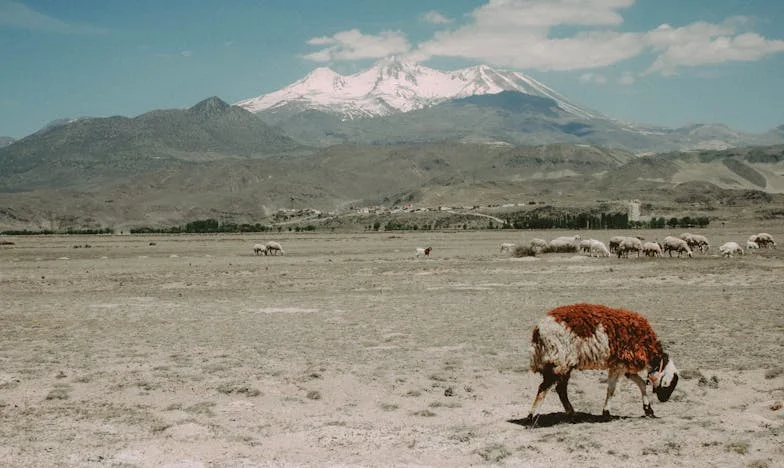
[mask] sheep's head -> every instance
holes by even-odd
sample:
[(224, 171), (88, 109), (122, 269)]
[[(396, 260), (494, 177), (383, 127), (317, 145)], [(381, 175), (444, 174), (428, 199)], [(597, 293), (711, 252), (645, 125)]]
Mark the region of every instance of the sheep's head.
[(649, 372), (648, 378), (653, 386), (653, 390), (660, 402), (664, 402), (668, 401), (676, 387), (679, 378), (678, 371), (673, 362), (669, 357), (667, 353), (663, 354), (652, 367)]
[(429, 247), (425, 248), (424, 252), (426, 256), (430, 256), (429, 255), (432, 249), (432, 247)]

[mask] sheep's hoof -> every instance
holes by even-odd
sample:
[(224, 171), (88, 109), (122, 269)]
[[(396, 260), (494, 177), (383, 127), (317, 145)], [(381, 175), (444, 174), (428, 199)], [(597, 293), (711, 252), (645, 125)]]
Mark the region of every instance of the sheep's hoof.
[(652, 409), (651, 405), (644, 405), (643, 408), (644, 408), (645, 416), (651, 418), (656, 418)]

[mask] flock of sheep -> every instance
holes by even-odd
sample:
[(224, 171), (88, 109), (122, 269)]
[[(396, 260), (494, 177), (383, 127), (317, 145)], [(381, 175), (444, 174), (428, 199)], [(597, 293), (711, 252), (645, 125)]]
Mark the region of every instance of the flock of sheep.
[[(646, 242), (643, 237), (621, 236), (613, 236), (607, 245), (603, 242), (595, 239), (584, 239), (579, 235), (558, 237), (548, 241), (538, 238), (532, 239), (527, 246), (536, 252), (580, 251), (591, 256), (603, 256), (608, 257), (615, 253), (619, 258), (623, 257), (628, 258), (630, 252), (634, 252), (637, 256), (660, 257), (667, 253), (671, 258), (674, 252), (680, 257), (684, 254), (689, 257), (698, 252), (704, 254), (710, 249), (710, 244), (706, 236), (687, 232), (678, 237), (672, 236), (667, 236), (661, 241)], [(745, 245), (745, 250), (764, 248), (775, 248), (775, 241), (769, 233), (758, 233), (750, 236)], [(744, 255), (744, 249), (738, 242), (730, 241), (722, 245), (718, 249), (722, 256), (730, 257), (736, 254)], [(500, 252), (513, 253), (517, 244), (505, 242), (500, 245)]]
[[(549, 241), (539, 238), (533, 238), (527, 246), (535, 252), (581, 251), (592, 257), (608, 257), (615, 253), (618, 257), (628, 258), (630, 252), (635, 252), (637, 256), (660, 257), (667, 253), (671, 258), (674, 252), (680, 257), (684, 254), (691, 258), (694, 252), (707, 253), (710, 248), (710, 244), (706, 236), (686, 232), (679, 237), (667, 236), (661, 241), (646, 242), (643, 237), (621, 236), (615, 236), (610, 239), (608, 244), (596, 239), (583, 239), (581, 235), (557, 237)], [(760, 233), (749, 236), (745, 245), (746, 250), (765, 248), (775, 248), (775, 241), (769, 233)], [(253, 246), (254, 255), (286, 255), (281, 244), (275, 241), (264, 243), (258, 243)], [(744, 255), (744, 248), (736, 242), (730, 241), (722, 245), (718, 249), (722, 256), (730, 257), (736, 254)], [(415, 258), (429, 257), (432, 246), (415, 248)], [(500, 253), (513, 253), (517, 245), (513, 243), (506, 242), (500, 244)]]

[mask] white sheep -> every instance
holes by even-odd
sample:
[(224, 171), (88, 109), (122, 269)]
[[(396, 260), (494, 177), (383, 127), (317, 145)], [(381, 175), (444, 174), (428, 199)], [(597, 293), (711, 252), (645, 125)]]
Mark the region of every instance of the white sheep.
[(529, 244), (531, 248), (537, 250), (541, 250), (547, 248), (548, 244), (549, 243), (545, 240), (540, 238), (535, 238), (531, 240)]
[(735, 254), (743, 255), (744, 251), (738, 243), (733, 241), (729, 241), (719, 247), (719, 250), (722, 254), (722, 256), (731, 257)]
[(516, 244), (512, 243), (501, 243), (500, 246), (500, 251), (501, 253), (505, 252), (509, 252), (511, 253), (514, 249)]
[(657, 242), (647, 242), (642, 245), (642, 250), (645, 256), (649, 256), (654, 257), (658, 256), (661, 257), (662, 255), (662, 246)]
[(624, 237), (623, 239), (616, 249), (616, 253), (619, 258), (623, 256), (628, 258), (629, 252), (632, 251), (638, 252), (637, 253), (638, 258), (643, 250), (643, 245), (642, 241), (638, 238), (634, 237)]
[(267, 256), (268, 255), (272, 255), (273, 251), (276, 256), (279, 252), (281, 255), (285, 255), (285, 252), (282, 247), (281, 244), (275, 241), (271, 241), (266, 244), (265, 248)]
[(423, 248), (419, 247), (420, 248), (416, 248), (416, 251), (415, 258), (425, 257), (429, 257), (430, 251), (431, 253), (432, 248), (430, 247)]
[(265, 256), (267, 253), (265, 244), (261, 244), (257, 243), (253, 247), (254, 254), (258, 256), (262, 254), (262, 252)]
[(552, 239), (548, 244), (548, 248), (554, 251), (559, 251), (571, 249), (577, 250), (579, 247), (579, 243), (582, 238), (580, 235), (575, 235), (573, 236), (562, 236)]
[(591, 244), (593, 240), (594, 239), (584, 239), (579, 242), (579, 248), (582, 252), (586, 253), (590, 253), (591, 249)]
[(755, 249), (759, 249), (759, 244), (756, 242), (752, 240), (747, 240), (746, 245), (746, 249), (749, 250)]
[(602, 256), (607, 257), (611, 255), (610, 251), (604, 243), (598, 240), (590, 239), (589, 250), (589, 254), (593, 257), (595, 253), (597, 257)]
[(766, 233), (758, 233), (760, 234), (753, 235), (749, 237), (749, 240), (756, 242), (760, 248), (766, 248), (770, 247), (775, 248), (775, 242), (773, 238), (770, 234)]
[(608, 370), (608, 386), (602, 416), (610, 418), (609, 403), (614, 393), (618, 379), (624, 374), (637, 385), (642, 395), (643, 409), (646, 416), (655, 417), (646, 393), (646, 381), (638, 373), (645, 371), (660, 402), (667, 402), (678, 383), (678, 372), (647, 320), (642, 316), (632, 311), (593, 304), (573, 304), (552, 309), (533, 330), (530, 348), (530, 367), (533, 372), (541, 373), (543, 378), (527, 419), (532, 422), (538, 406), (545, 397), (550, 387), (555, 384), (558, 395), (567, 415), (574, 415), (574, 410), (568, 399), (567, 390), (568, 381), (573, 370)]
[(672, 256), (672, 252), (677, 252), (680, 258), (683, 252), (687, 253), (688, 257), (692, 257), (692, 251), (687, 242), (682, 239), (672, 236), (667, 236), (662, 243), (662, 251), (668, 253), (671, 258)]

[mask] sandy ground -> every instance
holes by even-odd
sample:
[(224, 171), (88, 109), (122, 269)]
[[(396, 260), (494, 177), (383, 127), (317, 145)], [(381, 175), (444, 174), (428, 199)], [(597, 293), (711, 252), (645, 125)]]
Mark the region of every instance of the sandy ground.
[[(555, 254), (521, 260), (499, 253), (499, 244), (567, 234), (563, 232), (465, 232), (124, 237), (13, 237), (14, 245), (0, 246), (0, 465), (5, 466), (424, 466), (781, 466), (784, 459), (784, 304), (784, 248), (728, 259), (712, 253), (692, 259), (589, 258), (574, 254)], [(523, 423), (541, 378), (528, 370), (528, 344), (532, 327), (549, 308), (575, 302), (594, 302), (633, 309), (647, 316), (683, 374), (670, 402), (653, 404), (658, 419), (644, 419), (638, 390), (630, 381), (621, 381), (612, 406), (614, 420), (600, 421), (606, 381), (604, 372), (577, 372), (572, 379), (569, 392), (579, 417), (567, 423), (556, 395), (547, 397), (535, 428)], [(727, 240), (742, 241), (757, 228), (705, 231), (715, 246)], [(253, 243), (275, 239), (283, 243), (287, 256), (255, 257)], [(414, 259), (415, 247), (434, 246), (431, 259)], [(582, 232), (605, 242), (617, 232)], [(784, 241), (784, 227), (765, 229)], [(641, 233), (651, 238), (680, 232)]]

